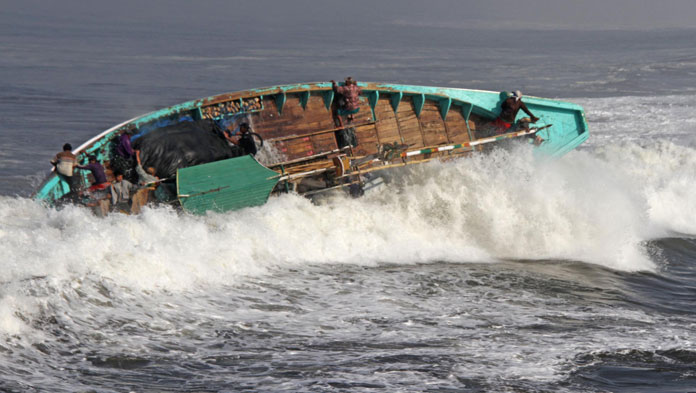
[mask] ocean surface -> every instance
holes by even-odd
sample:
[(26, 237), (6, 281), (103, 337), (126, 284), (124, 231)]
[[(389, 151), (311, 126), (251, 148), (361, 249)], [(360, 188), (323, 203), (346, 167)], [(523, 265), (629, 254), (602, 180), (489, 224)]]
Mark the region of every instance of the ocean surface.
[[(61, 13), (60, 2), (36, 2), (34, 7), (10, 7), (0, 14), (0, 392), (231, 392), (235, 391), (544, 392), (696, 392), (696, 54), (696, 30), (592, 31), (436, 27), (401, 21), (374, 23), (359, 21), (279, 22), (215, 12), (214, 3), (202, 2), (201, 9), (174, 9), (166, 16), (154, 13), (96, 12), (88, 7)], [(496, 90), (521, 90), (526, 94), (572, 101), (584, 106), (592, 135), (585, 145), (554, 161), (536, 159), (527, 145), (453, 162), (436, 162), (389, 172), (385, 188), (355, 200), (339, 192), (313, 202), (295, 195), (280, 196), (261, 207), (199, 217), (164, 208), (147, 209), (139, 216), (113, 215), (99, 219), (78, 206), (58, 210), (38, 204), (30, 197), (50, 170), (49, 161), (66, 141), (76, 146), (107, 128), (141, 114), (188, 100), (224, 92), (285, 83), (337, 80), (350, 75), (359, 80)]]

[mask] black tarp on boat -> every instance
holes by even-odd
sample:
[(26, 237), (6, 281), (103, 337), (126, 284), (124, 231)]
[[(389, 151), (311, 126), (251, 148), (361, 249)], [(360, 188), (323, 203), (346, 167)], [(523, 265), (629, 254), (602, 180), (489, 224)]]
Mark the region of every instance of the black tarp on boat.
[(159, 178), (173, 177), (176, 173), (177, 169), (230, 158), (236, 157), (242, 154), (241, 150), (235, 146), (230, 146), (217, 126), (211, 120), (200, 120), (179, 123), (154, 130), (135, 140), (133, 144), (134, 149), (139, 150), (143, 167), (154, 167)]

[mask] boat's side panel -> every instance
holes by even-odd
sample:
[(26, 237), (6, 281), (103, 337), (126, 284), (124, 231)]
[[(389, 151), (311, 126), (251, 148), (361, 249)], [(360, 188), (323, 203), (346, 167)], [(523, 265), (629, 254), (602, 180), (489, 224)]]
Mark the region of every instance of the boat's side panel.
[(418, 148), (424, 146), (432, 146), (449, 143), (449, 137), (438, 106), (435, 102), (428, 100), (424, 104), (420, 117), (420, 121), (423, 132), (423, 138), (425, 142), (422, 146), (417, 145), (413, 148)]
[(265, 107), (264, 111), (254, 114), (249, 118), (254, 132), (259, 133), (270, 146), (281, 155), (280, 161), (290, 160), (315, 154), (316, 152), (336, 149), (335, 139), (329, 131), (334, 128), (330, 113), (325, 107), (322, 97), (315, 95), (309, 97), (304, 109), (299, 97), (289, 96), (280, 111), (276, 102), (272, 97), (264, 98)]
[(564, 154), (575, 148), (586, 140), (589, 136), (587, 125), (583, 111), (576, 109), (564, 107), (551, 107), (537, 104), (535, 100), (531, 100), (527, 107), (534, 113), (540, 113), (541, 120), (537, 123), (540, 125), (553, 124), (553, 126), (545, 130), (540, 131), (540, 136), (546, 140), (537, 151), (541, 153), (553, 156), (559, 156)]
[[(428, 121), (427, 116), (424, 117), (422, 112), (420, 120), (416, 115), (413, 109), (412, 102), (410, 97), (404, 97), (398, 107), (396, 115), (400, 133), (402, 138), (401, 143), (402, 143), (412, 146), (418, 146), (422, 145), (425, 139), (427, 142), (424, 124), (424, 120)], [(444, 127), (440, 126), (438, 131), (444, 136)]]
[(372, 123), (361, 126), (355, 127), (355, 130), (359, 145), (353, 150), (356, 155), (367, 155), (377, 153), (379, 144), (380, 144), (376, 125), (373, 123)]
[[(572, 103), (530, 96), (522, 97), (527, 106), (540, 120), (537, 125), (554, 124), (540, 135), (548, 140), (536, 151), (547, 155), (558, 156), (569, 152), (585, 141), (589, 136), (589, 131), (582, 107)], [(374, 84), (375, 88), (379, 88), (447, 96), (453, 99), (475, 104), (472, 113), (493, 119), (499, 114), (504, 95), (498, 92), (437, 87), (391, 84)], [(527, 116), (521, 110), (518, 117)]]
[(399, 131), (399, 126), (396, 115), (390, 103), (389, 97), (385, 96), (384, 97), (380, 97), (375, 107), (375, 113), (378, 120), (376, 124), (377, 138), (380, 144), (402, 143), (402, 136)]
[(475, 130), (475, 126), (473, 122), (469, 122), (467, 126), (467, 122), (461, 110), (453, 110), (448, 113), (446, 121), (448, 135), (450, 139), (451, 143), (461, 143), (468, 142), (471, 140), (469, 136), (469, 129)]

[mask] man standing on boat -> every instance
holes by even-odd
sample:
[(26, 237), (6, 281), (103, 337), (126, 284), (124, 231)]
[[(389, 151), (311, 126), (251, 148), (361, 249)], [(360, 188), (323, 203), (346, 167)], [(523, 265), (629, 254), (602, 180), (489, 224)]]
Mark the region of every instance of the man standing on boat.
[[(331, 80), (333, 91), (341, 96), (338, 100), (338, 104), (333, 113), (335, 121), (337, 127), (344, 128), (342, 116), (346, 116), (348, 124), (352, 123), (354, 115), (359, 112), (359, 96), (362, 90), (351, 77), (346, 77), (344, 86), (340, 86), (333, 80)], [(357, 146), (357, 140), (353, 128), (345, 128), (337, 132), (338, 142), (339, 147), (350, 145)]]
[(331, 79), (332, 87), (336, 93), (342, 95), (342, 103), (339, 99), (340, 106), (338, 109), (338, 116), (346, 116), (348, 121), (352, 122), (354, 113), (355, 115), (359, 110), (359, 96), (363, 90), (357, 85), (357, 82), (350, 77), (346, 77), (344, 86), (337, 85), (335, 81)]
[(70, 189), (70, 192), (75, 192), (77, 189), (76, 177), (73, 176), (74, 168), (77, 164), (77, 158), (72, 152), (72, 147), (69, 143), (63, 144), (63, 151), (59, 152), (51, 162), (55, 166), (55, 170), (60, 179), (67, 183)]

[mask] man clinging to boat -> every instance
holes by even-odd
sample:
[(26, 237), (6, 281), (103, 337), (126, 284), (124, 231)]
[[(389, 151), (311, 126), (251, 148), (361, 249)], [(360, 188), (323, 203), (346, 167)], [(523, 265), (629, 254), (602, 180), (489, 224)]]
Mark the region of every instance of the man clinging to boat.
[[(530, 116), (530, 120), (528, 121), (520, 122), (517, 128), (528, 128), (528, 123), (534, 123), (540, 119), (533, 115), (522, 100), (522, 93), (520, 90), (516, 90), (509, 95), (503, 102), (501, 105), (501, 112), (498, 118), (495, 119), (492, 124), (495, 134), (502, 134), (508, 132), (513, 131), (512, 127), (520, 109)], [(540, 144), (544, 140), (540, 137), (535, 135), (535, 144)]]
[[(331, 80), (333, 90), (338, 96), (337, 103), (332, 112), (335, 124), (340, 130), (336, 132), (337, 141), (339, 148), (350, 146), (356, 147), (358, 143), (354, 128), (349, 125), (353, 122), (353, 116), (359, 112), (359, 97), (362, 91), (355, 80), (351, 77), (347, 77), (343, 86), (339, 86), (334, 80)], [(345, 115), (348, 125), (344, 127), (342, 117)]]
[[(339, 106), (337, 109), (338, 121), (342, 123), (341, 116), (345, 116), (349, 123), (353, 121), (353, 115), (359, 112), (359, 96), (363, 90), (357, 85), (357, 82), (350, 77), (346, 77), (344, 86), (340, 86), (333, 80), (331, 80), (333, 90), (342, 97), (339, 101)], [(342, 124), (338, 125), (342, 127)]]
[(146, 186), (147, 185), (157, 187), (159, 179), (156, 175), (156, 169), (150, 165), (146, 169), (142, 167), (142, 161), (140, 155), (140, 150), (135, 150), (136, 154), (136, 162), (137, 160), (136, 172), (138, 175), (138, 184), (142, 186)]
[(223, 130), (223, 135), (227, 141), (236, 146), (242, 149), (245, 155), (256, 155), (257, 151), (256, 143), (254, 139), (254, 135), (262, 141), (261, 137), (257, 134), (251, 131), (250, 127), (248, 123), (241, 123), (239, 126), (239, 133), (235, 136), (228, 130)]
[(95, 155), (88, 155), (88, 165), (77, 165), (76, 168), (83, 170), (89, 170), (92, 175), (94, 180), (88, 190), (90, 192), (106, 189), (110, 184), (107, 179), (103, 165), (99, 163)]

